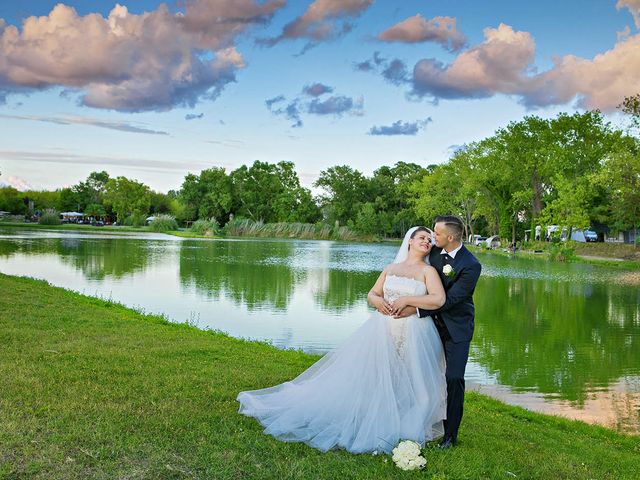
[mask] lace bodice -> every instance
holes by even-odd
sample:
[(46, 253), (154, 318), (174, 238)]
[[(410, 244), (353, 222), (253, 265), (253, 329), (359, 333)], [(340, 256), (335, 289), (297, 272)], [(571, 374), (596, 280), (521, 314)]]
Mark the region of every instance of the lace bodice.
[(384, 297), (388, 302), (392, 302), (398, 298), (405, 296), (424, 295), (426, 292), (426, 286), (424, 283), (409, 277), (399, 276), (388, 274), (386, 277), (383, 287)]
[[(426, 285), (422, 282), (408, 277), (392, 275), (387, 274), (383, 287), (384, 297), (388, 302), (392, 302), (398, 298), (405, 296), (422, 295), (426, 293)], [(392, 319), (389, 324), (389, 332), (394, 343), (399, 356), (403, 358), (406, 341), (407, 330), (406, 318), (400, 318), (396, 319)]]

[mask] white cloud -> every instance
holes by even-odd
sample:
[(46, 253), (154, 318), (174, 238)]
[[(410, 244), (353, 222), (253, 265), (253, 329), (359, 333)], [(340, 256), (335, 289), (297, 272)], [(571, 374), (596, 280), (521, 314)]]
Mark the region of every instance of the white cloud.
[(0, 176), (0, 187), (10, 186), (18, 190), (18, 191), (22, 191), (33, 190), (33, 186), (28, 182), (20, 177), (14, 176), (9, 176), (5, 178)]
[(61, 125), (86, 125), (121, 131), (133, 133), (138, 133), (160, 135), (168, 135), (168, 133), (163, 131), (153, 130), (141, 125), (136, 125), (130, 122), (121, 122), (105, 121), (88, 117), (70, 116), (57, 117), (53, 116), (17, 115), (10, 115), (0, 114), (0, 118), (31, 121), (36, 121)]
[(592, 60), (569, 55), (555, 60), (553, 68), (538, 74), (534, 73), (535, 42), (529, 32), (518, 32), (508, 25), (502, 24), (497, 29), (485, 28), (485, 41), (464, 51), (447, 66), (430, 58), (421, 60), (414, 67), (412, 81), (414, 95), (431, 97), (436, 100), (443, 98), (481, 98), (501, 94), (518, 96), (522, 103), (530, 107), (540, 107), (565, 104), (576, 100), (581, 107), (613, 112), (625, 97), (640, 92), (640, 78), (637, 74), (640, 70), (640, 35), (630, 36), (618, 42), (612, 49), (597, 55)]
[(422, 59), (415, 65), (413, 76), (414, 91), (419, 95), (431, 95), (437, 98), (486, 97), (498, 93), (515, 93), (524, 80), (525, 71), (534, 59), (535, 42), (528, 32), (515, 32), (509, 25), (501, 24), (496, 28), (484, 29), (485, 41), (463, 52), (451, 64), (445, 65), (432, 59)]
[(640, 0), (618, 0), (615, 7), (619, 10), (623, 8), (627, 8), (631, 14), (633, 16), (636, 28), (640, 28)]
[(588, 109), (599, 109), (603, 111), (614, 111), (626, 96), (637, 94), (640, 90), (640, 35), (635, 35), (616, 44), (612, 49), (597, 55), (590, 60), (570, 55), (560, 58), (552, 69), (531, 78), (522, 88), (523, 102), (530, 106), (542, 106), (564, 104), (577, 99), (579, 106)]
[(457, 51), (465, 44), (466, 39), (463, 33), (458, 31), (455, 18), (446, 16), (440, 16), (427, 20), (417, 13), (416, 15), (400, 22), (379, 34), (378, 39), (383, 41), (392, 42), (401, 42), (414, 43), (432, 41), (439, 43), (445, 48), (451, 51)]
[(176, 106), (194, 106), (199, 99), (215, 99), (228, 83), (235, 81), (235, 72), (244, 66), (244, 60), (233, 44), (233, 40), (250, 25), (264, 22), (285, 3), (281, 0), (258, 3), (252, 0), (194, 0), (187, 3), (185, 13), (171, 13), (164, 3), (154, 11), (131, 15), (125, 6), (116, 5), (105, 19), (101, 14), (78, 15), (73, 8), (58, 3), (47, 16), (26, 18), (21, 29), (11, 25), (0, 25), (0, 94), (62, 86), (80, 91), (83, 105), (125, 111), (166, 110)]
[(206, 162), (190, 162), (142, 159), (133, 157), (94, 156), (81, 154), (62, 152), (25, 151), (19, 150), (0, 150), (0, 159), (11, 161), (42, 163), (49, 163), (65, 165), (82, 165), (87, 166), (91, 165), (103, 168), (107, 166), (117, 166), (152, 171), (166, 170), (171, 171), (196, 170), (202, 170), (210, 165)]
[(314, 0), (302, 15), (285, 25), (281, 34), (275, 38), (263, 39), (261, 43), (272, 46), (284, 40), (307, 39), (310, 43), (307, 48), (315, 43), (337, 37), (351, 30), (352, 26), (349, 22), (339, 23), (346, 18), (358, 16), (372, 5), (373, 0)]

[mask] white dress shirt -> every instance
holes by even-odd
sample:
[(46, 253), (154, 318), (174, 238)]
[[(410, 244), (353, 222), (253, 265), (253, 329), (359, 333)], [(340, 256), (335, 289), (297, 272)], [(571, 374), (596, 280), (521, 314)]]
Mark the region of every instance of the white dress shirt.
[[(447, 255), (454, 259), (456, 255), (460, 250), (462, 247), (462, 242), (459, 246), (450, 252), (446, 252), (443, 248), (441, 251), (441, 255)], [(419, 308), (415, 308), (418, 313), (419, 316)]]
[(446, 252), (445, 249), (442, 249), (440, 253), (443, 255), (448, 255), (453, 259), (462, 247), (462, 244), (459, 245), (459, 246), (450, 252)]

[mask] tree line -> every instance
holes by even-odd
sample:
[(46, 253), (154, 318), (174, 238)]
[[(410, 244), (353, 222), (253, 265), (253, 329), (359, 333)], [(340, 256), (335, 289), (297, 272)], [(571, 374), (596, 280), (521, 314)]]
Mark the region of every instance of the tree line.
[(121, 224), (141, 224), (148, 214), (171, 214), (181, 223), (214, 218), (222, 226), (234, 217), (264, 222), (317, 223), (347, 226), (362, 234), (397, 238), (412, 224), (430, 224), (437, 215), (453, 212), (463, 219), (467, 234), (498, 235), (510, 239), (522, 238), (523, 231), (538, 224), (583, 228), (595, 225), (605, 225), (614, 230), (636, 229), (640, 221), (640, 142), (636, 133), (640, 123), (640, 95), (625, 99), (621, 109), (631, 117), (633, 125), (623, 129), (612, 126), (598, 110), (572, 114), (561, 113), (551, 120), (531, 115), (497, 130), (493, 136), (461, 146), (444, 164), (423, 166), (414, 163), (398, 162), (393, 166), (381, 166), (369, 177), (348, 165), (333, 166), (321, 172), (314, 185), (320, 193), (315, 195), (301, 184), (293, 162), (272, 163), (257, 161), (228, 172), (223, 168), (215, 167), (186, 175), (179, 190), (166, 193), (155, 192), (141, 182), (123, 177), (110, 178), (107, 172), (94, 172), (74, 186), (53, 191), (20, 192), (10, 187), (0, 188), (0, 209), (16, 214), (27, 214), (30, 202), (35, 210), (79, 211), (89, 216), (111, 216)]
[(461, 147), (447, 163), (439, 166), (414, 187), (416, 213), (422, 218), (429, 218), (441, 211), (455, 211), (462, 217), (469, 233), (477, 231), (499, 234), (504, 238), (520, 238), (524, 230), (538, 224), (563, 226), (583, 229), (596, 224), (605, 225), (614, 230), (636, 229), (640, 221), (640, 143), (636, 137), (607, 123), (599, 111), (572, 114), (561, 114), (551, 120), (531, 115), (498, 130), (493, 136)]
[(302, 186), (294, 164), (290, 162), (271, 163), (256, 161), (250, 166), (244, 165), (228, 173), (223, 168), (215, 167), (186, 175), (180, 189), (166, 193), (155, 192), (141, 182), (123, 177), (111, 178), (106, 171), (92, 172), (87, 179), (73, 186), (52, 191), (33, 191), (21, 192), (11, 187), (0, 188), (0, 209), (16, 214), (29, 214), (29, 203), (36, 214), (48, 210), (60, 212), (75, 211), (98, 218), (108, 216), (125, 225), (142, 225), (148, 215), (171, 214), (182, 224), (200, 219), (215, 219), (221, 226), (233, 218), (246, 218), (256, 222), (315, 223), (348, 226), (365, 235), (399, 236), (411, 225), (419, 221), (411, 205), (408, 191), (412, 183), (420, 179), (429, 170), (412, 163), (398, 162), (394, 167), (382, 166), (370, 178), (349, 166), (334, 166), (322, 172), (314, 185), (324, 192), (314, 197), (310, 189)]

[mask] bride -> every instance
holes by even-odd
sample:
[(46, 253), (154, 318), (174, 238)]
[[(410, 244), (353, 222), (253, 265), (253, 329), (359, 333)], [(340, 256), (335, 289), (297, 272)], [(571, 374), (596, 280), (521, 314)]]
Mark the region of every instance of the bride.
[(353, 453), (374, 452), (390, 452), (401, 440), (412, 440), (420, 444), (443, 435), (443, 420), (446, 415), (446, 385), (443, 346), (431, 317), (420, 318), (416, 315), (400, 318), (394, 317), (407, 305), (428, 309), (437, 309), (444, 303), (445, 293), (437, 272), (425, 262), (432, 247), (432, 231), (419, 225), (408, 231), (393, 263), (386, 267), (368, 294), (368, 302), (378, 310), (340, 346), (325, 356), (293, 380), (267, 389), (242, 392), (237, 396), (242, 414), (256, 418), (265, 428), (264, 432), (282, 441), (303, 442), (322, 451), (341, 447)]

